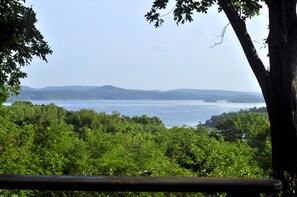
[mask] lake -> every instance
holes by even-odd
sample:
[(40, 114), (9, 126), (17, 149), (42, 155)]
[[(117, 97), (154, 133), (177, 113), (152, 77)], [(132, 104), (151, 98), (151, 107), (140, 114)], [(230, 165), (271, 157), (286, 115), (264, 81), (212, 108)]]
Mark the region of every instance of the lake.
[[(88, 109), (92, 109), (98, 112), (103, 112), (110, 114), (113, 112), (118, 112), (122, 115), (131, 116), (141, 116), (145, 114), (149, 116), (157, 116), (162, 120), (166, 127), (180, 126), (184, 125), (189, 126), (196, 126), (199, 122), (203, 122), (202, 123), (211, 118), (211, 116), (221, 114), (225, 112), (233, 112), (238, 111), (242, 109), (246, 109), (256, 107), (262, 107), (266, 106), (265, 103), (230, 103), (225, 101), (211, 102), (206, 102), (199, 100), (40, 100), (36, 101), (30, 101), (34, 104), (48, 104), (53, 103), (58, 106), (62, 107), (68, 110), (79, 110), (84, 108)], [(11, 103), (7, 103), (8, 105)]]

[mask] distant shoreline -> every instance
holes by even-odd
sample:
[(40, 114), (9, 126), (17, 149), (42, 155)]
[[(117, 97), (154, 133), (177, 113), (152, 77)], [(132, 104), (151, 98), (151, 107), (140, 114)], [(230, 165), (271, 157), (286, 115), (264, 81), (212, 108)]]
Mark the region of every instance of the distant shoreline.
[(178, 89), (166, 91), (154, 90), (138, 90), (126, 89), (112, 86), (108, 85), (109, 86), (56, 86), (37, 89), (32, 88), (23, 86), (18, 96), (10, 97), (7, 102), (11, 102), (19, 100), (202, 100), (206, 102), (216, 102), (220, 100), (226, 100), (227, 102), (238, 103), (260, 103), (265, 102), (261, 93), (253, 92), (228, 91), (222, 90), (211, 90), (189, 89)]
[[(156, 117), (160, 118), (166, 127), (181, 126), (186, 125), (195, 127), (199, 122), (203, 123), (214, 115), (218, 115), (225, 113), (234, 112), (247, 109), (265, 107), (265, 103), (230, 103), (226, 101), (210, 102), (204, 102), (201, 100), (140, 100), (75, 100), (39, 100), (37, 101), (29, 101), (34, 105), (46, 105), (53, 104), (59, 107), (65, 108), (66, 110), (77, 111), (86, 109), (87, 110), (93, 110), (99, 113), (103, 113), (110, 114), (115, 113), (130, 117), (146, 115), (150, 117)], [(6, 103), (3, 105), (10, 105), (13, 103)]]

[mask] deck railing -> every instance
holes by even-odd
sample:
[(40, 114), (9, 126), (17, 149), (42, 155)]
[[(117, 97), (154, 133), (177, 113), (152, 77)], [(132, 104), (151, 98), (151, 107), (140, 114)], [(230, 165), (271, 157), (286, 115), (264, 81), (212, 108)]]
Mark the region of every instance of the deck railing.
[(213, 193), (222, 192), (227, 193), (227, 196), (234, 196), (238, 197), (249, 196), (249, 197), (256, 196), (260, 196), (260, 193), (271, 193), (269, 194), (277, 193), (282, 190), (282, 185), (281, 181), (273, 179), (260, 179), (238, 178), (211, 178), (201, 177), (197, 178), (181, 177), (127, 177), (105, 176), (76, 176), (42, 175), (0, 175), (0, 189), (34, 190), (52, 190), (75, 191), (119, 192), (118, 191), (124, 192), (128, 191), (137, 192), (192, 192)]

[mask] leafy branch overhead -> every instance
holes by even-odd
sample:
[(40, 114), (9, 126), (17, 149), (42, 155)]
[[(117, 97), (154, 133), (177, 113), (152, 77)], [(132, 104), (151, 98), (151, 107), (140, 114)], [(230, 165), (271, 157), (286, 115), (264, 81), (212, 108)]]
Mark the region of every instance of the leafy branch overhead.
[[(193, 0), (176, 0), (175, 5), (173, 11), (174, 19), (177, 24), (183, 24), (186, 22), (193, 22), (193, 15), (195, 12), (200, 13), (207, 13), (210, 7), (216, 4), (218, 5), (218, 12), (222, 11), (221, 3), (224, 1), (216, 0), (201, 0), (197, 1)], [(265, 1), (263, 0), (245, 0), (247, 1), (239, 0), (229, 0), (228, 2), (238, 14), (243, 21), (247, 18), (250, 18), (254, 16), (259, 14), (262, 7), (260, 3)], [(151, 23), (153, 23), (156, 28), (160, 26), (165, 22), (160, 12), (168, 7), (169, 0), (155, 0), (150, 11), (145, 15), (146, 19)]]
[(25, 0), (4, 0), (0, 2), (0, 67), (1, 65), (0, 74), (0, 101), (4, 102), (7, 97), (11, 94), (16, 94), (18, 91), (20, 83), (20, 79), (24, 78), (28, 75), (20, 69), (30, 64), (34, 56), (41, 58), (43, 61), (47, 61), (46, 56), (52, 53), (52, 51), (39, 30), (36, 28), (35, 24), (37, 23), (36, 14), (31, 7), (24, 6)]

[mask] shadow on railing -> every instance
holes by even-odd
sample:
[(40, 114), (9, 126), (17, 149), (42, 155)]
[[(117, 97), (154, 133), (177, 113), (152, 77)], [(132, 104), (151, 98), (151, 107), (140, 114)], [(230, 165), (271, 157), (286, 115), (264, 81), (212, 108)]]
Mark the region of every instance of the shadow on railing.
[(227, 194), (227, 196), (234, 196), (238, 197), (249, 196), (249, 197), (256, 196), (260, 196), (260, 193), (269, 193), (271, 194), (280, 192), (282, 188), (282, 184), (281, 181), (273, 179), (261, 179), (239, 178), (217, 178), (201, 177), (197, 178), (181, 177), (127, 177), (105, 176), (81, 176), (37, 175), (0, 175), (0, 189), (34, 190), (52, 190), (75, 191), (87, 191), (116, 192), (120, 191), (123, 192), (127, 191), (138, 192), (189, 192), (212, 193), (222, 192)]

